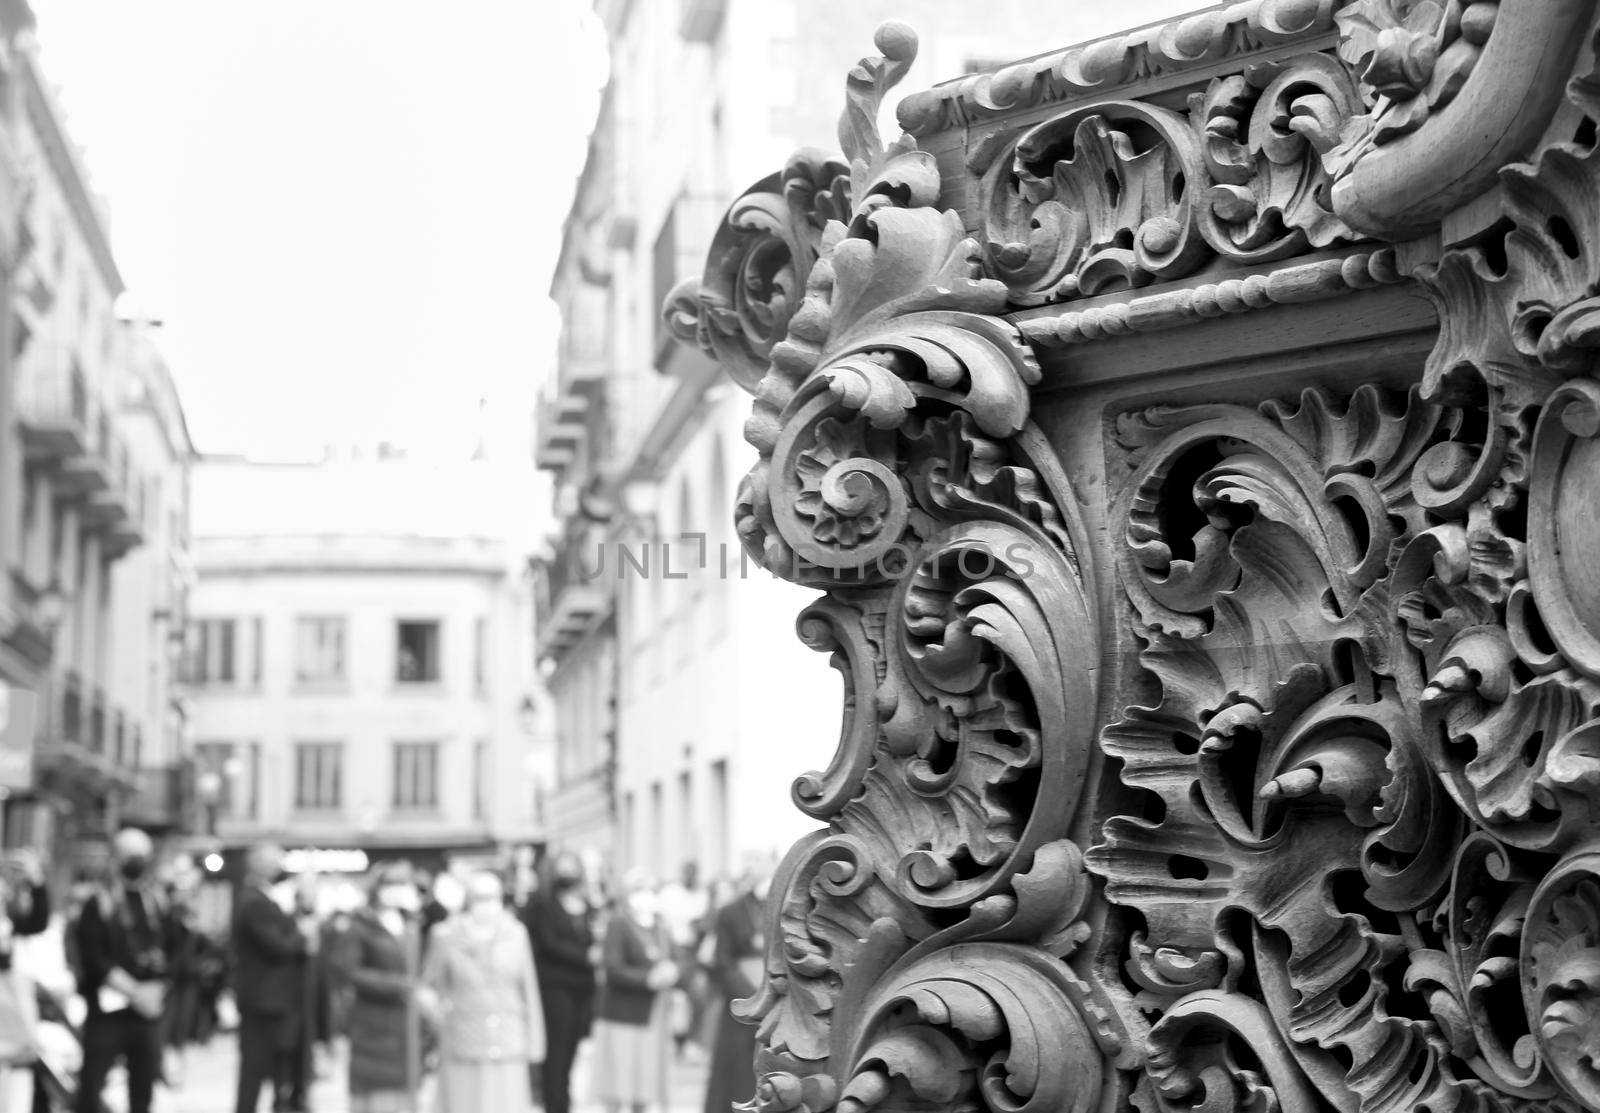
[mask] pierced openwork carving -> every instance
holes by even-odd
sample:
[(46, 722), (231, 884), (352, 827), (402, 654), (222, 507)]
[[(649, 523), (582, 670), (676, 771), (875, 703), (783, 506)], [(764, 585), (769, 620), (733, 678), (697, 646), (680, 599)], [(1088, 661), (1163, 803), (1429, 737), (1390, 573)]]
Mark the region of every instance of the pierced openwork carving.
[[(798, 630), (845, 678), (845, 714), (834, 762), (794, 783), (794, 804), (825, 825), (791, 851), (774, 886), (766, 984), (737, 1010), (758, 1027), (761, 1113), (902, 1108), (1019, 1111), (1600, 1111), (1600, 479), (1600, 164), (1592, 9), (1564, 0), (1256, 0), (941, 87), (903, 102), (908, 135), (885, 143), (875, 124), (883, 95), (913, 61), (916, 37), (892, 24), (848, 80), (839, 159), (808, 153), (734, 204), (699, 285), (682, 286), (666, 309), (682, 337), (706, 346), (756, 398), (747, 433), (759, 456), (736, 501), (739, 536), (768, 570), (821, 591)], [(1349, 338), (1318, 348), (1331, 306), (1381, 314), (1423, 298), (1437, 311), (1431, 354)], [(1246, 369), (1203, 350), (1235, 320), (1259, 350)], [(1079, 384), (1075, 358), (1100, 346), (1099, 378)], [(1143, 362), (1120, 381), (1118, 351)]]
[(1256, 264), (1349, 238), (1351, 232), (1333, 212), (1322, 155), (1334, 148), (1360, 104), (1350, 75), (1335, 57), (1311, 54), (1210, 81), (1205, 91), (1191, 95), (1187, 114), (1138, 102), (1099, 102), (1066, 112), (1025, 132), (983, 174), (987, 271), (1007, 284), (1014, 304), (1027, 305), (1182, 278), (1215, 256)]

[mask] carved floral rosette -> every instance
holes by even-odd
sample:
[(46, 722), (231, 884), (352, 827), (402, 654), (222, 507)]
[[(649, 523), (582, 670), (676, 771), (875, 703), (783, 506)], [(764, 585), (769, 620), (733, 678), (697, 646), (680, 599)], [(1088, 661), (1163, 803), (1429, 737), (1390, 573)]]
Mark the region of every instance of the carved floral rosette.
[[(844, 720), (834, 762), (794, 783), (793, 804), (824, 825), (788, 854), (772, 889), (766, 983), (735, 1011), (758, 1027), (761, 1113), (915, 1107), (970, 1111), (1600, 1110), (1600, 212), (1593, 10), (1574, 0), (1249, 0), (1231, 7), (918, 95), (901, 107), (910, 134), (885, 144), (876, 123), (883, 95), (913, 61), (916, 37), (892, 23), (848, 80), (839, 159), (804, 152), (733, 205), (699, 283), (679, 287), (666, 309), (678, 336), (712, 351), (756, 398), (746, 435), (760, 455), (736, 500), (741, 541), (773, 573), (820, 590), (797, 629), (845, 678)], [(1072, 390), (1064, 347), (1388, 285), (1407, 285), (1432, 302), (1439, 322), (1431, 356), (1411, 373), (1113, 402), (1100, 445), (1065, 445), (1038, 425), (1044, 390)], [(982, 120), (958, 165), (917, 145), (954, 122)], [(1129, 84), (1204, 69), (1183, 95), (1127, 96)]]

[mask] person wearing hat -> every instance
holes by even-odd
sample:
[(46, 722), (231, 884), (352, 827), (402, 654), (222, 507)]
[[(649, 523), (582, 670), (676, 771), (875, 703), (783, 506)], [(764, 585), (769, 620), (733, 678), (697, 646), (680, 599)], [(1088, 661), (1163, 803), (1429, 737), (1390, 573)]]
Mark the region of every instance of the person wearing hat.
[(337, 941), (331, 963), (350, 992), (348, 1019), (349, 1055), (348, 1083), (351, 1113), (413, 1113), (420, 1076), (420, 1032), (417, 1005), (420, 939), (416, 922), (421, 897), (408, 861), (383, 863), (373, 871), (367, 906), (353, 913), (348, 929)]

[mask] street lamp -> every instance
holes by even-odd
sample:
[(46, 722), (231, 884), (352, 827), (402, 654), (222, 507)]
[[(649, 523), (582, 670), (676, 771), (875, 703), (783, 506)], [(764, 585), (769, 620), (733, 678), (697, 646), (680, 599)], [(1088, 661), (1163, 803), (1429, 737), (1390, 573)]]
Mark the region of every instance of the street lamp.
[(196, 789), (205, 810), (205, 830), (207, 835), (214, 838), (216, 834), (218, 811), (222, 792), (223, 780), (222, 776), (214, 770), (205, 770), (196, 779)]

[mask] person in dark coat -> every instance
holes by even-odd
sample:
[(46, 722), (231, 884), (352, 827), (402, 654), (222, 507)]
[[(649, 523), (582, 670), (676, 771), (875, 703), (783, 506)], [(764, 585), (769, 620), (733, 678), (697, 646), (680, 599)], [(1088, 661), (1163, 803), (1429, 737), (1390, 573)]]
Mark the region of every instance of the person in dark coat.
[(336, 908), (323, 924), (321, 932), (321, 954), (317, 964), (319, 983), (324, 987), (328, 1005), (327, 1026), (328, 1040), (348, 1035), (348, 1014), (352, 989), (340, 975), (338, 960), (342, 949), (341, 943), (353, 928), (355, 909)]
[(162, 895), (148, 882), (154, 847), (146, 832), (130, 828), (119, 832), (112, 843), (119, 877), (85, 902), (76, 925), (77, 951), (81, 977), (79, 987), (88, 1009), (83, 1031), (83, 1061), (76, 1102), (77, 1113), (99, 1113), (106, 1078), (119, 1058), (126, 1063), (129, 1113), (149, 1113), (161, 1061), (162, 1020), (177, 937)]
[(535, 1075), (546, 1113), (570, 1113), (570, 1076), (579, 1045), (590, 1031), (596, 986), (593, 911), (584, 895), (584, 869), (575, 854), (563, 853), (555, 858), (550, 874), (550, 884), (531, 894), (525, 910), (525, 923), (532, 945), (545, 1023), (546, 1059)]
[(671, 1040), (667, 992), (679, 981), (679, 968), (671, 959), (671, 942), (659, 917), (655, 887), (644, 873), (632, 870), (624, 877), (620, 899), (613, 904), (602, 944), (603, 962), (595, 1030), (596, 1096), (610, 1113), (618, 1113), (625, 1108), (641, 1113), (650, 1106), (666, 1106)]
[(274, 1109), (283, 1113), (301, 1113), (309, 1109), (309, 1093), (313, 1077), (313, 1045), (317, 1041), (320, 1021), (318, 996), (319, 966), (316, 960), (321, 936), (308, 879), (303, 877), (292, 898), (295, 920), (307, 940), (307, 948), (292, 963), (289, 1022), (281, 1037), (284, 1053), (276, 1083)]
[(732, 1001), (751, 996), (757, 989), (765, 957), (764, 900), (770, 881), (747, 887), (738, 898), (716, 911), (713, 928), (715, 941), (710, 974), (711, 989), (721, 1010), (714, 1040), (704, 1108), (705, 1113), (727, 1113), (732, 1103), (749, 1101), (755, 1095), (756, 1083), (753, 1064), (756, 1051), (756, 1028), (737, 1020), (729, 1009)]
[(408, 862), (383, 863), (374, 872), (369, 906), (355, 912), (333, 958), (339, 976), (351, 991), (348, 1027), (350, 1041), (349, 1086), (351, 1113), (413, 1113), (420, 1076), (421, 1036), (416, 997), (420, 970), (420, 935), (417, 922), (421, 901)]
[(219, 1005), (221, 996), (228, 984), (228, 954), (225, 945), (204, 931), (196, 931), (192, 937), (195, 950), (196, 988), (196, 1009), (193, 1042), (203, 1045), (209, 1043), (220, 1028)]
[(198, 1027), (199, 993), (199, 970), (202, 934), (198, 929), (196, 916), (186, 897), (177, 886), (169, 883), (166, 890), (175, 927), (176, 947), (171, 970), (172, 983), (163, 1018), (163, 1045), (167, 1054), (162, 1079), (170, 1087), (181, 1088), (186, 1071), (184, 1054), (188, 1044), (196, 1042), (195, 1033)]
[(300, 926), (277, 902), (268, 890), (282, 872), (283, 854), (280, 847), (260, 843), (249, 852), (248, 878), (234, 909), (232, 934), (235, 957), (235, 994), (240, 1016), (240, 1056), (235, 1113), (255, 1113), (263, 1084), (272, 1083), (275, 1111), (286, 1113), (293, 1076), (296, 1035), (303, 1022), (304, 1000), (295, 990), (308, 955), (315, 947), (315, 935)]

